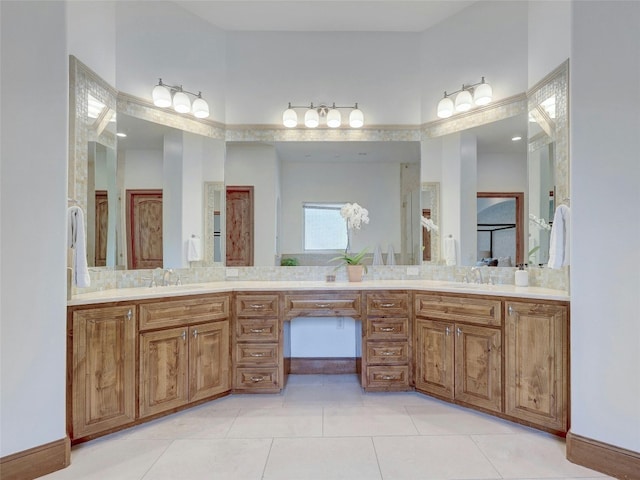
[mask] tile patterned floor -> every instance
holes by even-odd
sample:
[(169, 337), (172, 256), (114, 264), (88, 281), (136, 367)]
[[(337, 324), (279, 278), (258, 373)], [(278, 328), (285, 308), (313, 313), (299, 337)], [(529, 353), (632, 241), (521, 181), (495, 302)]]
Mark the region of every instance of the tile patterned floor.
[(284, 392), (278, 395), (234, 395), (143, 425), (74, 447), (71, 467), (41, 478), (52, 480), (317, 480), (343, 479), (347, 480), (498, 479), (552, 480), (609, 478), (599, 473), (570, 463), (565, 459), (565, 445), (562, 439), (483, 414), (445, 403), (417, 393), (363, 393), (355, 375), (292, 375)]

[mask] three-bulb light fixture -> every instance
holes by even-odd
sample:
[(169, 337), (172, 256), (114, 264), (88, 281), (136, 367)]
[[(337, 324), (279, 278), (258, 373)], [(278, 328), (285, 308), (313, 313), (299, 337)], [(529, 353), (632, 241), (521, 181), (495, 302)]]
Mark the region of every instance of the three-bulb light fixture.
[[(437, 116), (441, 118), (447, 118), (458, 112), (465, 112), (471, 109), (474, 104), (478, 106), (484, 106), (491, 102), (492, 98), (492, 89), (490, 85), (485, 82), (485, 77), (482, 77), (479, 83), (468, 85), (463, 84), (461, 89), (451, 93), (444, 92), (444, 98), (439, 101), (437, 108)], [(450, 98), (456, 94), (455, 102)]]
[(357, 103), (353, 106), (336, 106), (334, 102), (330, 107), (323, 104), (315, 107), (312, 102), (309, 107), (305, 106), (293, 106), (289, 102), (288, 107), (284, 112), (282, 118), (284, 127), (293, 128), (298, 125), (298, 115), (295, 109), (306, 109), (304, 116), (304, 125), (308, 128), (314, 128), (320, 126), (320, 118), (325, 118), (327, 126), (331, 128), (337, 128), (341, 126), (342, 122), (342, 117), (339, 109), (351, 109), (349, 116), (349, 126), (352, 128), (361, 128), (364, 124), (364, 114), (358, 107)]
[[(154, 88), (152, 94), (154, 105), (162, 108), (166, 108), (172, 106), (176, 112), (183, 113), (187, 113), (191, 112), (196, 118), (207, 118), (209, 115), (209, 108), (208, 104), (202, 97), (201, 92), (198, 92), (197, 94), (184, 90), (182, 86), (174, 86), (163, 83), (161, 77), (158, 84)], [(189, 95), (195, 97), (192, 103)]]

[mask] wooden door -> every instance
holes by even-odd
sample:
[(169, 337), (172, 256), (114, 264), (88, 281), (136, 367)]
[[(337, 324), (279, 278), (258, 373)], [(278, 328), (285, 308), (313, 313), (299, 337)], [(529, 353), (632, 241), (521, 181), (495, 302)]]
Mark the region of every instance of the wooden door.
[(188, 402), (188, 391), (187, 378), (188, 358), (187, 353), (188, 331), (187, 327), (160, 331), (148, 332), (140, 334), (140, 362), (139, 401), (140, 416), (144, 417), (182, 406)]
[(189, 371), (190, 375), (189, 388), (189, 401), (195, 401), (228, 391), (230, 387), (230, 376), (229, 372), (230, 366), (229, 358), (230, 354), (229, 337), (229, 320), (193, 326), (189, 330)]
[(106, 190), (97, 190), (95, 193), (95, 236), (95, 266), (106, 266), (107, 244), (108, 220), (108, 196)]
[(253, 186), (228, 186), (226, 190), (226, 266), (253, 266), (254, 256), (254, 213)]
[(507, 311), (505, 331), (506, 339), (505, 371), (506, 379), (506, 413), (540, 425), (566, 432), (568, 425), (568, 312), (565, 306), (530, 303), (506, 302)]
[(163, 267), (163, 227), (162, 190), (127, 190), (127, 244), (129, 249), (128, 262), (128, 269), (150, 269)]
[(72, 418), (72, 430), (71, 434), (73, 439), (97, 433), (132, 422), (135, 417), (135, 360), (136, 338), (136, 306), (123, 305), (115, 307), (94, 308), (74, 311), (72, 315), (72, 384), (71, 388)]
[(455, 399), (500, 413), (502, 405), (502, 370), (501, 331), (497, 329), (459, 324), (455, 324)]
[(454, 399), (454, 355), (453, 324), (446, 322), (441, 322), (423, 319), (416, 319), (416, 374), (415, 383), (417, 389), (449, 399)]

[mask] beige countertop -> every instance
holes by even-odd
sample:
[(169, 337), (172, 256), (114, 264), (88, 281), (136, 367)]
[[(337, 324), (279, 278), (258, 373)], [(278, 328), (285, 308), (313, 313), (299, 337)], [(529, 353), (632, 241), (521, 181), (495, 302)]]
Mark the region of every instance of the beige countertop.
[(100, 303), (159, 298), (226, 292), (275, 291), (350, 291), (373, 290), (414, 290), (525, 298), (547, 300), (570, 301), (570, 295), (565, 291), (539, 287), (518, 287), (511, 285), (497, 285), (462, 283), (429, 280), (372, 280), (360, 282), (289, 281), (224, 281), (173, 286), (127, 288), (106, 290), (75, 295), (66, 305), (71, 306), (86, 305)]

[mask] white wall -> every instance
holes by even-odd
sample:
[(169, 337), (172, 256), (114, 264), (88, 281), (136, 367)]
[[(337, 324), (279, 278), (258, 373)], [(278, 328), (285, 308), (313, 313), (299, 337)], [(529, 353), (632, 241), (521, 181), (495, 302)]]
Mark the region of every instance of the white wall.
[(572, 1), (560, 1), (530, 0), (525, 3), (528, 7), (528, 87), (531, 87), (564, 62), (570, 56), (571, 46), (571, 9)]
[(1, 29), (1, 137), (0, 214), (2, 228), (0, 238), (0, 348), (1, 352), (0, 433), (0, 457), (64, 438), (66, 434), (65, 416), (66, 348), (66, 212), (68, 141), (68, 70), (64, 3), (51, 1), (37, 2), (4, 2), (0, 3)]
[(163, 154), (162, 150), (141, 149), (128, 149), (124, 151), (124, 189), (163, 189)]
[(268, 265), (272, 267), (275, 263), (276, 241), (276, 209), (279, 193), (276, 187), (278, 183), (279, 163), (274, 147), (270, 145), (252, 144), (228, 144), (227, 149), (227, 157), (225, 165), (225, 183), (229, 186), (254, 186), (254, 265)]
[(483, 75), (493, 89), (493, 96), (497, 101), (527, 90), (527, 2), (516, 0), (486, 1), (477, 2), (459, 13), (420, 34), (419, 60), (421, 71), (420, 87), (421, 103), (421, 122), (437, 120), (436, 107), (445, 90), (449, 92), (459, 90), (463, 83), (467, 84), (478, 83)]
[(499, 153), (488, 153), (482, 154), (478, 153), (477, 178), (477, 191), (482, 192), (527, 192), (527, 157), (525, 152), (523, 155)]
[(230, 32), (228, 36), (227, 65), (228, 85), (227, 98), (227, 124), (281, 124), (282, 114), (290, 101), (295, 105), (303, 105), (334, 102), (338, 105), (352, 105), (357, 101), (365, 114), (365, 124), (420, 124), (419, 102), (420, 82), (418, 56), (418, 34), (411, 33), (323, 32), (300, 33), (292, 32)]
[(385, 253), (390, 243), (397, 254), (401, 252), (401, 216), (400, 163), (374, 163), (365, 165), (358, 162), (282, 162), (281, 169), (282, 223), (285, 227), (281, 239), (281, 250), (283, 254), (304, 253), (303, 234), (304, 230), (302, 208), (304, 202), (358, 203), (369, 210), (370, 223), (353, 232), (351, 250), (357, 252), (368, 246), (371, 253), (378, 243)]
[(570, 105), (572, 235), (571, 252), (572, 327), (571, 334), (572, 433), (640, 452), (640, 249), (640, 213), (640, 159), (640, 37), (640, 2), (572, 2), (572, 33)]

